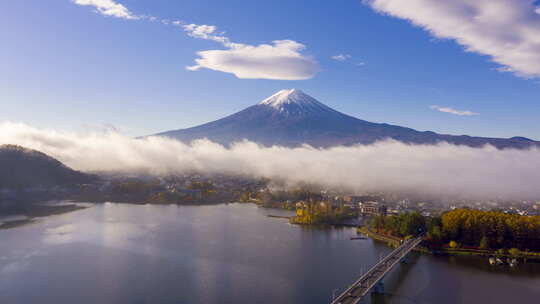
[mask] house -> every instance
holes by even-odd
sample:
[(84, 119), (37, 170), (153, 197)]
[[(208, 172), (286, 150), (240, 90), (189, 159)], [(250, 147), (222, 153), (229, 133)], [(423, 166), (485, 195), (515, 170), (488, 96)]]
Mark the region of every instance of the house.
[(365, 215), (380, 215), (385, 216), (387, 213), (387, 207), (384, 205), (378, 202), (372, 201), (368, 202), (362, 202), (357, 205), (359, 205), (360, 213), (361, 213)]

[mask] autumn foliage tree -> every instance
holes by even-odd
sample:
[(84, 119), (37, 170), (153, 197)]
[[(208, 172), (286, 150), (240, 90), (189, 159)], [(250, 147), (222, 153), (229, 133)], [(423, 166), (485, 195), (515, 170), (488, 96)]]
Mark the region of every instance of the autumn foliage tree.
[(493, 249), (508, 248), (517, 248), (521, 250), (529, 249), (535, 251), (540, 251), (540, 216), (522, 216), (514, 214), (508, 214), (497, 211), (486, 211), (467, 209), (457, 209), (445, 213), (441, 216), (443, 232), (447, 240), (455, 240), (467, 245)]
[(412, 234), (417, 234), (421, 231), (427, 231), (427, 239), (432, 247), (436, 247), (453, 242), (462, 246), (493, 250), (514, 248), (524, 251), (540, 251), (540, 216), (522, 216), (514, 214), (509, 214), (499, 211), (486, 211), (467, 209), (456, 209), (445, 213), (440, 217), (423, 217), (417, 212), (403, 214), (398, 216), (374, 217), (371, 222), (371, 228), (377, 231), (400, 237)]

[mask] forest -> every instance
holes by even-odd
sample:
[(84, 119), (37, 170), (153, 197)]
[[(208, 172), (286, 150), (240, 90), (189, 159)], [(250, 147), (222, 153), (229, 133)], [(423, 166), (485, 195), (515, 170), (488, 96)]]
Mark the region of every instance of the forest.
[(418, 211), (395, 216), (380, 216), (372, 219), (370, 227), (378, 232), (393, 236), (404, 237), (408, 235), (417, 235), (426, 231), (430, 247), (439, 247), (444, 246), (491, 250), (504, 250), (514, 248), (523, 251), (540, 252), (540, 216), (523, 216), (496, 211), (487, 211), (468, 209), (456, 209), (444, 213), (439, 217), (423, 217)]

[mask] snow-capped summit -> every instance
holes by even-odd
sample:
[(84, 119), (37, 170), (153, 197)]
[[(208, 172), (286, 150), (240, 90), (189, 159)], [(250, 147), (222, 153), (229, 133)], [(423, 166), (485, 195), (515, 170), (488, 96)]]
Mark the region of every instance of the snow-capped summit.
[(284, 104), (291, 103), (297, 103), (299, 104), (312, 102), (314, 99), (310, 96), (306, 94), (302, 91), (298, 89), (293, 88), (288, 90), (281, 90), (269, 97), (260, 102), (260, 104), (269, 105), (273, 107), (278, 108)]
[(292, 88), (294, 89), (281, 90), (260, 102), (259, 105), (269, 106), (285, 114), (306, 114), (308, 113), (332, 111), (331, 109), (305, 93), (298, 89)]

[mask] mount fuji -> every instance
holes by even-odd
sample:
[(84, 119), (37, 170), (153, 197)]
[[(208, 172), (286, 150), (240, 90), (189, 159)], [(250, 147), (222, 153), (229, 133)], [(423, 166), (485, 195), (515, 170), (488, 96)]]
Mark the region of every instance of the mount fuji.
[(534, 146), (540, 147), (540, 143), (523, 137), (500, 138), (473, 137), (465, 135), (458, 136), (439, 134), (429, 131), (419, 131), (409, 128), (382, 123), (373, 123), (344, 114), (329, 107), (298, 89), (280, 91), (258, 103), (234, 114), (218, 120), (190, 128), (164, 132), (155, 135), (170, 137), (187, 142), (197, 139), (205, 138), (218, 143), (226, 145), (246, 139), (267, 146), (277, 145), (291, 147), (307, 144), (317, 147), (328, 147), (342, 145), (369, 144), (382, 140), (391, 139), (410, 144), (434, 144), (443, 142), (474, 147), (479, 147), (490, 144), (498, 148), (528, 148)]

